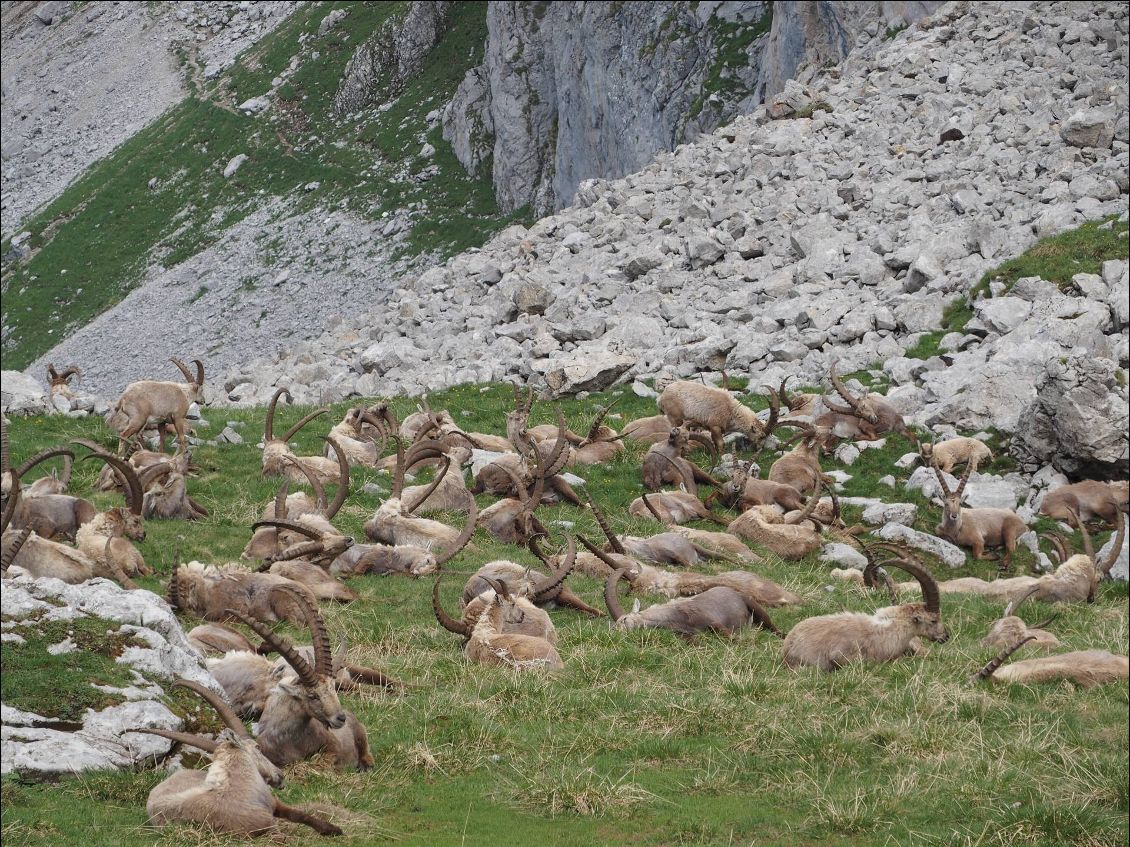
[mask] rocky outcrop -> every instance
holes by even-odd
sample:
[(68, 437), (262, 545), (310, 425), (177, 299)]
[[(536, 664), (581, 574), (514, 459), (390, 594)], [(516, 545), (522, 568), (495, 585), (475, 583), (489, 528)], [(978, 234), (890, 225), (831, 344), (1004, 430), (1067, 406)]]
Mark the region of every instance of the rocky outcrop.
[[(14, 574), (3, 581), (4, 640), (18, 642), (25, 641), (19, 631), (30, 633), (50, 622), (80, 620), (105, 622), (109, 634), (128, 642), (114, 661), (132, 670), (133, 683), (125, 687), (90, 684), (122, 701), (98, 710), (88, 708), (80, 722), (56, 721), (49, 712), (53, 704), (43, 704), (41, 715), (3, 705), (1, 773), (55, 774), (112, 768), (130, 768), (168, 752), (172, 743), (160, 737), (129, 732), (139, 728), (182, 729), (183, 721), (162, 702), (167, 684), (178, 677), (195, 681), (221, 694), (222, 690), (205, 668), (203, 659), (189, 644), (173, 612), (163, 600), (147, 590), (127, 591), (109, 580), (97, 579), (74, 586), (55, 579), (34, 579)], [(56, 653), (79, 649), (68, 637), (46, 649)]]
[(939, 3), (768, 3), (764, 2), (548, 3), (489, 2), (488, 37), (483, 65), (470, 72), (444, 113), (444, 135), (468, 171), (481, 173), (485, 161), (493, 161), (493, 178), (499, 204), (507, 211), (528, 205), (540, 214), (569, 204), (583, 179), (617, 178), (640, 168), (661, 150), (668, 150), (753, 108), (767, 94), (773, 94), (805, 64), (837, 64), (854, 46), (871, 42), (884, 27), (905, 25), (937, 7)]

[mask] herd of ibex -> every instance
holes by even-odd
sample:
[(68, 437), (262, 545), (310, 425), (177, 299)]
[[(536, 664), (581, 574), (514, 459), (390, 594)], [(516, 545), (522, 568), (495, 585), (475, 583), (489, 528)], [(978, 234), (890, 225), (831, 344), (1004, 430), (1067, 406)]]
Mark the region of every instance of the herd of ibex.
[[(528, 671), (555, 671), (566, 666), (549, 608), (602, 616), (566, 584), (574, 570), (603, 580), (605, 607), (615, 629), (663, 628), (690, 639), (756, 627), (781, 639), (783, 665), (831, 671), (854, 662), (886, 662), (928, 652), (925, 643), (949, 640), (941, 598), (954, 592), (975, 593), (1007, 605), (983, 643), (1002, 652), (972, 679), (1022, 682), (1067, 678), (1087, 685), (1127, 677), (1127, 658), (1097, 651), (1056, 655), (999, 666), (1027, 643), (1048, 651), (1063, 646), (1044, 624), (1029, 626), (1015, 613), (1026, 598), (1052, 603), (1088, 603), (1122, 547), (1128, 483), (1081, 482), (1054, 490), (1042, 502), (1043, 515), (1076, 526), (1086, 552), (1072, 555), (1064, 535), (1043, 535), (1059, 566), (1045, 575), (936, 580), (922, 560), (900, 545), (860, 539), (862, 528), (845, 526), (834, 481), (821, 464), (838, 441), (906, 437), (935, 471), (942, 490), (939, 535), (982, 559), (987, 549), (1000, 549), (1003, 575), (1027, 526), (1014, 510), (966, 507), (962, 496), (973, 472), (994, 456), (974, 437), (921, 443), (892, 404), (879, 394), (852, 392), (832, 366), (829, 380), (837, 398), (766, 388), (768, 412), (760, 415), (725, 389), (687, 380), (667, 384), (658, 399), (659, 415), (611, 428), (610, 406), (601, 409), (582, 436), (569, 429), (559, 408), (553, 425), (530, 426), (534, 390), (515, 387), (515, 409), (506, 415), (504, 435), (463, 431), (449, 412), (427, 406), (400, 422), (387, 404), (352, 408), (327, 434), (325, 455), (296, 455), (290, 440), (327, 409), (307, 414), (276, 437), (275, 419), (285, 386), (272, 397), (263, 432), (262, 475), (279, 479), (278, 492), (251, 528), (241, 562), (173, 564), (166, 599), (183, 618), (203, 620), (187, 633), (226, 695), (182, 681), (213, 706), (227, 727), (217, 738), (143, 729), (211, 754), (208, 770), (179, 770), (151, 791), (147, 809), (154, 825), (187, 820), (229, 833), (268, 832), (281, 817), (333, 836), (342, 830), (319, 816), (283, 804), (271, 792), (283, 780), (280, 768), (324, 752), (341, 769), (372, 766), (366, 729), (338, 698), (363, 683), (395, 689), (403, 686), (377, 670), (346, 663), (344, 646), (335, 652), (317, 604), (358, 599), (341, 578), (369, 574), (432, 575), (432, 608), (441, 627), (460, 637), (466, 660)], [(204, 402), (204, 366), (195, 360), (195, 373), (174, 358), (186, 382), (142, 381), (128, 386), (106, 420), (119, 439), (116, 453), (86, 439), (44, 451), (15, 466), (3, 433), (3, 570), (77, 583), (103, 576), (133, 590), (135, 578), (153, 573), (133, 542), (145, 538), (145, 520), (204, 520), (210, 513), (188, 494), (193, 474), (186, 420), (191, 404)], [(863, 549), (868, 568), (834, 572), (862, 586), (889, 591), (891, 604), (868, 614), (846, 612), (806, 617), (784, 634), (767, 610), (803, 606), (806, 598), (755, 572), (765, 555), (796, 561), (821, 548), (830, 537)], [(624, 458), (628, 442), (647, 448), (639, 466), (642, 490), (627, 514), (663, 527), (650, 537), (617, 533), (589, 490), (578, 496), (567, 470)], [(456, 616), (444, 608), (440, 579), (478, 531), (533, 554), (545, 571), (508, 559), (493, 560), (467, 575)], [(388, 469), (393, 487), (355, 540), (333, 524), (349, 495), (351, 468)], [(563, 502), (589, 511), (606, 538), (599, 544), (580, 533), (543, 548), (555, 528), (538, 519), (541, 504)], [(123, 494), (125, 505), (101, 510), (68, 490), (77, 447), (106, 466), (97, 487)], [(1088, 521), (1118, 529), (1113, 553), (1100, 560), (1093, 550)], [(281, 620), (310, 631), (311, 647), (297, 646), (269, 626)], [(620, 585), (662, 601), (624, 612)], [(64, 392), (78, 368), (51, 368), (52, 391)], [(61, 459), (63, 471), (25, 483), (35, 466)], [(406, 486), (411, 471), (432, 467), (428, 484)], [(764, 479), (756, 462), (764, 450), (775, 456)], [(727, 564), (720, 574), (693, 571), (707, 561)], [(142, 449), (142, 435), (156, 429), (157, 450)], [(177, 452), (164, 453), (168, 428), (176, 433)], [(895, 583), (891, 567), (912, 575), (911, 583)], [(257, 646), (231, 624), (242, 624), (262, 641)], [(463, 470), (477, 458), (477, 472), (468, 486)], [(960, 466), (963, 474), (951, 490), (946, 475)], [(248, 718), (259, 722), (255, 738), (243, 726)], [(480, 510), (475, 495), (498, 498)], [(439, 516), (464, 515), (454, 527)], [(916, 590), (921, 601), (899, 599)]]

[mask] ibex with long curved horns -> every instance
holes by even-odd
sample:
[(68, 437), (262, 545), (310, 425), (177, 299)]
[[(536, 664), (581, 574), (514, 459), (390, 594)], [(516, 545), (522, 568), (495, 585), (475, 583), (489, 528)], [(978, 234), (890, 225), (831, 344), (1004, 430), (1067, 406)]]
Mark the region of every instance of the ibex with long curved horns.
[(816, 418), (813, 423), (817, 428), (825, 428), (841, 438), (876, 440), (889, 433), (897, 433), (917, 444), (919, 439), (907, 426), (902, 416), (884, 396), (872, 393), (856, 396), (849, 391), (838, 376), (835, 361), (830, 367), (830, 377), (837, 394), (847, 403), (847, 407), (839, 406), (827, 398), (823, 398), (823, 405), (831, 411)]
[(330, 410), (324, 408), (310, 412), (295, 423), (280, 438), (274, 435), (274, 422), (278, 400), (284, 396), (290, 402), (291, 396), (287, 388), (279, 388), (269, 402), (264, 425), (264, 436), (261, 473), (262, 477), (288, 476), (292, 481), (301, 482), (303, 478), (302, 472), (289, 459), (293, 459), (324, 484), (329, 484), (337, 480), (339, 470), (337, 461), (321, 456), (296, 456), (291, 450), (289, 442), (308, 423)]

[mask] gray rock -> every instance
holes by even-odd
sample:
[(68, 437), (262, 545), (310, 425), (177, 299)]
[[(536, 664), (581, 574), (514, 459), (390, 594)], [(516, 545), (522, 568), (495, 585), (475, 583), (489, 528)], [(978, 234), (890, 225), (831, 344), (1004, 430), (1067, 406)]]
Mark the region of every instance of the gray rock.
[(1090, 109), (1075, 112), (1065, 121), (1060, 133), (1064, 141), (1073, 146), (1106, 149), (1110, 148), (1114, 137), (1114, 123), (1109, 113), (1099, 110)]
[(884, 503), (880, 502), (866, 508), (862, 514), (862, 520), (870, 526), (879, 526), (889, 523), (902, 524), (908, 526), (912, 525), (917, 516), (917, 505), (909, 503)]
[(545, 381), (554, 397), (573, 395), (581, 391), (601, 391), (610, 387), (635, 366), (636, 362), (635, 357), (618, 354), (606, 354), (591, 356), (580, 354), (552, 361), (544, 374)]
[(241, 153), (229, 160), (223, 170), (223, 178), (230, 179), (249, 158), (247, 154)]
[(823, 561), (835, 563), (841, 567), (863, 570), (868, 564), (867, 557), (857, 550), (849, 545), (841, 543), (831, 543), (825, 545), (820, 554), (819, 558)]
[(932, 535), (912, 529), (899, 523), (888, 523), (878, 531), (879, 537), (885, 540), (901, 542), (911, 547), (936, 557), (949, 567), (956, 568), (964, 566), (966, 559), (965, 553), (959, 548), (949, 542)]
[(17, 371), (4, 370), (0, 374), (0, 410), (9, 415), (29, 415), (46, 414), (50, 408), (49, 399), (44, 387), (33, 377)]
[[(1130, 532), (1124, 536), (1120, 551), (1108, 574), (1111, 579), (1124, 582), (1128, 582), (1128, 561), (1130, 561)], [(1111, 554), (1116, 538), (1112, 535), (1105, 545), (1098, 551), (1097, 555), (1100, 560), (1104, 560)]]

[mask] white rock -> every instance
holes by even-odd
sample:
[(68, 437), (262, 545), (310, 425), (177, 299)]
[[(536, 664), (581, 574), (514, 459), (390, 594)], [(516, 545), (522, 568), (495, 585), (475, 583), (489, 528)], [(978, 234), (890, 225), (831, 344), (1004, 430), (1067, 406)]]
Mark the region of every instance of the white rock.
[(247, 154), (238, 154), (227, 163), (223, 171), (223, 177), (227, 179), (231, 178), (239, 169), (244, 163), (249, 158)]
[(959, 548), (949, 542), (932, 535), (912, 529), (899, 523), (888, 523), (879, 530), (878, 535), (885, 540), (892, 541), (899, 541), (911, 547), (925, 552), (938, 558), (951, 568), (962, 567), (966, 561), (965, 553)]

